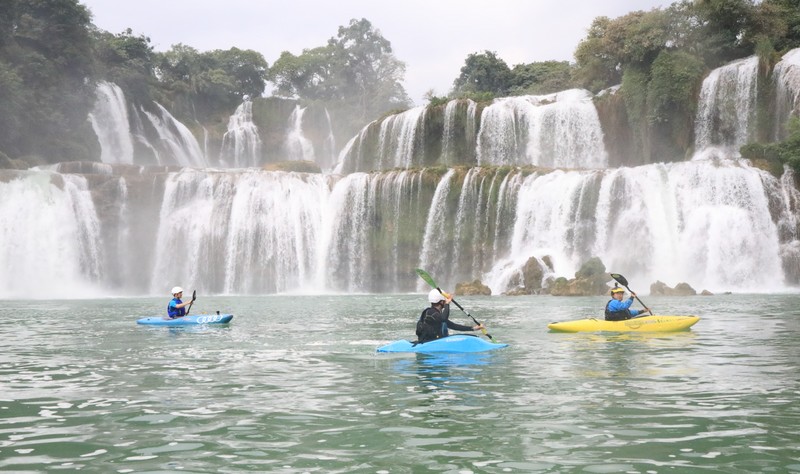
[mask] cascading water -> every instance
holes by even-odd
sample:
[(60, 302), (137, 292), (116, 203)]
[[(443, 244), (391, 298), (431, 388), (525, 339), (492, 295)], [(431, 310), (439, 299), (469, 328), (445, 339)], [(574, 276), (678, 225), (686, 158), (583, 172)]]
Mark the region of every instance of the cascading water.
[(99, 82), (96, 91), (96, 102), (90, 114), (89, 119), (96, 134), (101, 147), (101, 161), (105, 163), (117, 163), (132, 164), (134, 159), (134, 146), (130, 131), (130, 125), (126, 100), (123, 91), (115, 84), (107, 82)]
[(739, 147), (753, 140), (756, 111), (758, 64), (758, 57), (752, 57), (735, 61), (712, 71), (703, 82), (700, 95), (695, 123), (695, 150), (699, 152), (712, 147), (718, 147), (738, 153)]
[(414, 158), (420, 153), (420, 148), (417, 142), (420, 128), (425, 117), (427, 107), (416, 107), (399, 114), (394, 115), (382, 121), (380, 130), (378, 151), (379, 169), (408, 168), (420, 162)]
[(262, 143), (252, 117), (252, 102), (249, 96), (245, 96), (243, 101), (228, 120), (227, 132), (223, 136), (220, 159), (224, 163), (229, 163), (236, 167), (251, 167), (259, 165), (261, 158), (261, 151)]
[(543, 96), (525, 96), (496, 99), (491, 105), (483, 109), (478, 137), (478, 165), (530, 165), (553, 168), (603, 168), (607, 166), (608, 159), (603, 140), (603, 135), (597, 111), (592, 101), (592, 94), (588, 91), (575, 89)]
[(776, 141), (782, 140), (786, 138), (786, 124), (790, 115), (800, 116), (800, 47), (790, 51), (783, 56), (781, 61), (776, 64), (773, 71), (773, 75), (775, 86), (775, 125), (773, 137)]
[(306, 288), (313, 280), (317, 242), (320, 237), (323, 205), (327, 200), (328, 188), (322, 176), (254, 170), (227, 173), (184, 170), (167, 180), (160, 214), (151, 287), (152, 293), (161, 293), (171, 285), (202, 286), (209, 292), (226, 293), (272, 293)]
[[(165, 152), (163, 155), (172, 157), (175, 164), (186, 167), (206, 167), (207, 163), (200, 146), (196, 139), (185, 125), (174, 118), (167, 109), (155, 102), (158, 113), (152, 113), (143, 109), (141, 110), (157, 133)], [(174, 164), (172, 163), (160, 163), (164, 164)]]
[(315, 161), (315, 156), (313, 144), (304, 135), (302, 126), (303, 124), (303, 116), (306, 109), (297, 105), (294, 109), (289, 119), (289, 127), (286, 141), (287, 159), (298, 161)]
[(15, 172), (5, 171), (0, 182), (0, 265), (0, 298), (56, 298), (97, 293), (101, 280), (102, 256), (100, 252), (100, 226), (85, 178), (73, 175), (64, 175), (47, 171), (35, 171)]
[(594, 172), (556, 172), (530, 175), (520, 188), (511, 249), (505, 260), (501, 259), (490, 274), (488, 284), (495, 291), (505, 291), (511, 274), (531, 257), (551, 257), (556, 275), (572, 275), (590, 256), (598, 256), (608, 268), (639, 281), (661, 280), (673, 285), (682, 281), (714, 291), (737, 289), (769, 291), (785, 281), (780, 254), (782, 246), (797, 246), (796, 236), (789, 236), (790, 242), (781, 243), (765, 190), (765, 183), (780, 187), (776, 179), (767, 173), (739, 162), (706, 160), (688, 163), (661, 164)]

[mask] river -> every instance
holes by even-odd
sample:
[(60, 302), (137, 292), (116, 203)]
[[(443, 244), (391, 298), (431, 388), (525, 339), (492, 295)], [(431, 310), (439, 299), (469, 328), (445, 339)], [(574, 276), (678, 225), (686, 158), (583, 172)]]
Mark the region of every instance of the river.
[[(460, 297), (459, 302), (510, 347), (484, 354), (440, 356), (375, 354), (375, 347), (392, 340), (412, 337), (416, 317), (425, 305), (424, 295), (347, 295), (199, 296), (191, 313), (235, 313), (230, 326), (189, 329), (139, 326), (135, 319), (162, 312), (169, 298), (115, 298), (84, 300), (5, 300), (0, 330), (0, 470), (19, 472), (324, 472), (402, 473), (423, 472), (473, 473), (492, 472), (800, 472), (800, 323), (798, 294), (741, 294), (675, 298), (643, 296), (644, 301), (659, 314), (697, 314), (703, 319), (689, 331), (670, 334), (550, 333), (546, 323), (601, 313), (606, 297)], [(467, 325), (469, 319), (454, 307), (453, 320)]]

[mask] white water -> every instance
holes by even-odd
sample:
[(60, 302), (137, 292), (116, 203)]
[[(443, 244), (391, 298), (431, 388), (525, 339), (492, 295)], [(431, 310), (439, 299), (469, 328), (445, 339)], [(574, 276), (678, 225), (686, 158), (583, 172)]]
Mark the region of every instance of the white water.
[(480, 130), (478, 134), (478, 165), (531, 165), (553, 168), (603, 168), (607, 166), (608, 160), (599, 119), (589, 91), (575, 89), (543, 96), (523, 96), (497, 99), (482, 111)]
[[(482, 279), (496, 293), (509, 290), (527, 259), (551, 257), (556, 275), (570, 278), (589, 257), (599, 256), (610, 270), (639, 281), (687, 282), (698, 290), (723, 291), (775, 290), (784, 287), (785, 265), (796, 280), (800, 251), (797, 233), (798, 194), (789, 175), (779, 179), (737, 161), (694, 161), (609, 170), (557, 171), (528, 175), (473, 168), (460, 176), (454, 168), (438, 178), (426, 171), (400, 171), (376, 174), (353, 173), (335, 182), (325, 176), (256, 170), (221, 172), (188, 169), (167, 175), (107, 176), (92, 191), (98, 201), (92, 201), (87, 180), (77, 175), (33, 171), (3, 176), (0, 206), (0, 262), (8, 269), (0, 286), (5, 296), (34, 294), (43, 282), (67, 289), (67, 296), (92, 296), (97, 285), (162, 294), (173, 285), (202, 288), (206, 293), (249, 294), (302, 291), (409, 291), (420, 288), (412, 269), (424, 267), (450, 288), (460, 281)], [(100, 210), (92, 202), (103, 202)]]
[(256, 126), (252, 118), (252, 102), (249, 97), (245, 96), (243, 102), (237, 108), (234, 113), (229, 119), (226, 133), (223, 136), (220, 159), (224, 163), (228, 163), (237, 168), (258, 166), (260, 164), (262, 143)]
[(115, 84), (101, 81), (96, 88), (96, 102), (90, 114), (89, 119), (96, 134), (101, 147), (101, 162), (106, 163), (115, 163), (132, 164), (134, 159), (134, 149), (132, 137), (130, 131), (130, 125), (127, 106), (123, 91)]
[(750, 141), (753, 141), (756, 110), (758, 59), (755, 55), (751, 57), (733, 62), (712, 71), (703, 82), (699, 99), (695, 125), (695, 149), (699, 151), (711, 147), (721, 147), (738, 154), (738, 148)]
[(100, 286), (102, 261), (100, 253), (100, 224), (84, 178), (72, 175), (63, 175), (46, 171), (17, 172), (15, 178), (8, 181), (0, 180), (0, 266), (0, 298), (64, 298), (97, 293)]
[(381, 122), (380, 129), (378, 151), (379, 169), (408, 168), (416, 164), (415, 157), (419, 153), (417, 139), (428, 107), (420, 106), (392, 116), (385, 119)]
[(294, 109), (289, 119), (289, 127), (287, 133), (286, 145), (287, 153), (287, 159), (298, 161), (315, 161), (315, 155), (313, 145), (305, 136), (303, 132), (303, 116), (306, 109), (302, 108), (298, 105)]
[(775, 118), (776, 124), (773, 137), (776, 140), (780, 140), (785, 139), (786, 135), (785, 125), (791, 115), (800, 116), (800, 47), (790, 51), (783, 56), (781, 61), (777, 63), (773, 71), (776, 95)]
[(199, 144), (194, 136), (185, 125), (174, 118), (167, 109), (158, 103), (154, 103), (158, 111), (157, 115), (142, 109), (142, 111), (156, 131), (160, 140), (161, 146), (168, 152), (161, 155), (173, 158), (174, 162), (161, 162), (161, 164), (176, 164), (185, 167), (203, 167), (208, 165)]

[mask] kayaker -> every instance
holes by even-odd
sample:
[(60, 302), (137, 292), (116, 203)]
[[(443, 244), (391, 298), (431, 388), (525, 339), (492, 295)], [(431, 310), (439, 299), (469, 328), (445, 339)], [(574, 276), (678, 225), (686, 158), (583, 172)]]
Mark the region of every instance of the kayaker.
[(169, 303), (167, 309), (169, 318), (174, 319), (179, 317), (183, 317), (186, 313), (185, 307), (191, 304), (195, 300), (193, 299), (190, 301), (185, 303), (181, 301), (183, 289), (177, 286), (172, 289), (173, 299)]
[(416, 334), (420, 343), (445, 337), (449, 335), (448, 329), (463, 331), (474, 331), (485, 329), (483, 324), (472, 326), (460, 325), (449, 320), (449, 304), (452, 300), (452, 296), (448, 294), (442, 294), (436, 289), (432, 289), (428, 295), (428, 300), (432, 305), (423, 311), (416, 325)]
[(626, 300), (623, 301), (625, 291), (623, 288), (614, 286), (611, 290), (612, 299), (607, 304), (605, 310), (605, 320), (614, 321), (626, 320), (635, 317), (645, 311), (649, 312), (649, 308), (645, 307), (643, 311), (629, 308), (637, 295), (633, 292), (631, 292), (631, 296)]

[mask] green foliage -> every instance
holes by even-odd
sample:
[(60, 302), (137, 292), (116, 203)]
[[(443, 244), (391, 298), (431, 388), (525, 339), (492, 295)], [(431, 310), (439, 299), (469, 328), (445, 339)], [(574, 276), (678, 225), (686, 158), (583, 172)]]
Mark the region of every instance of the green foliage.
[(264, 91), (268, 65), (261, 54), (255, 51), (232, 48), (228, 50), (215, 50), (202, 53), (191, 47), (178, 43), (165, 53), (156, 53), (156, 72), (159, 79), (159, 88), (164, 96), (161, 100), (169, 104), (171, 109), (181, 115), (196, 118), (227, 114), (240, 103), (245, 95), (259, 97)]
[(505, 62), (497, 56), (495, 52), (486, 51), (482, 53), (473, 53), (468, 56), (458, 78), (454, 81), (452, 94), (460, 97), (464, 94), (475, 93), (490, 93), (498, 96), (506, 94), (510, 85), (512, 76), (511, 70)]
[(151, 100), (151, 88), (155, 85), (154, 64), (154, 52), (149, 38), (143, 35), (134, 36), (130, 28), (123, 33), (116, 35), (103, 31), (94, 31), (94, 55), (97, 66), (97, 75), (105, 80), (116, 84), (123, 88), (128, 96), (140, 103)]
[(764, 160), (770, 165), (776, 164), (781, 165), (786, 164), (797, 173), (800, 173), (800, 117), (793, 117), (787, 125), (788, 136), (783, 142), (764, 144), (756, 143), (748, 144), (742, 147), (740, 151), (743, 157), (753, 160)]
[(284, 97), (297, 98), (304, 102), (316, 101), (341, 113), (335, 124), (350, 136), (367, 122), (380, 116), (389, 110), (408, 107), (410, 101), (401, 83), (405, 73), (405, 65), (393, 55), (390, 42), (365, 19), (358, 20), (352, 19), (347, 27), (341, 25), (336, 36), (329, 39), (327, 45), (311, 49), (305, 49), (298, 57), (285, 50), (268, 71), (268, 78), (275, 86), (275, 94)]
[(12, 156), (26, 154), (43, 156), (49, 161), (84, 158), (88, 150), (76, 142), (83, 139), (87, 130), (91, 130), (86, 119), (94, 99), (92, 84), (93, 64), (91, 53), (90, 15), (87, 9), (75, 0), (28, 0), (4, 2), (0, 15), (0, 96), (3, 106), (0, 131), (0, 149)]
[(683, 149), (688, 148), (691, 142), (693, 126), (693, 119), (696, 108), (696, 99), (705, 70), (701, 61), (696, 57), (681, 51), (672, 52), (668, 51), (662, 51), (653, 63), (651, 71), (651, 79), (648, 84), (647, 99), (647, 115), (649, 123), (671, 131), (671, 141)]
[(568, 61), (546, 61), (515, 65), (511, 71), (511, 77), (509, 82), (508, 93), (512, 95), (543, 95), (573, 88), (576, 84), (572, 78), (573, 67)]

